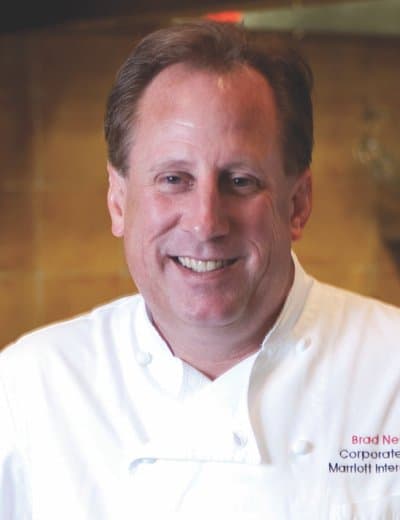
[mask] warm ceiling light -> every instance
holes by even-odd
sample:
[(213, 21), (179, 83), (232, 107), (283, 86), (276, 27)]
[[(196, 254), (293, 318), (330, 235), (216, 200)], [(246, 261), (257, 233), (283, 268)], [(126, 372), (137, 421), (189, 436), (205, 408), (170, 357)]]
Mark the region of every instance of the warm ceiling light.
[(222, 11), (224, 12), (211, 13), (205, 14), (204, 18), (215, 21), (220, 22), (241, 23), (243, 20), (243, 13), (239, 11)]

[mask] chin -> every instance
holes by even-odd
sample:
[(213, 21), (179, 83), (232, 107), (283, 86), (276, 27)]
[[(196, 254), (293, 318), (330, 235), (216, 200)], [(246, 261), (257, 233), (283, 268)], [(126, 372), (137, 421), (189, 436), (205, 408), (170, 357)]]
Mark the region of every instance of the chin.
[(193, 326), (216, 327), (222, 327), (227, 326), (235, 322), (241, 314), (239, 309), (235, 306), (214, 306), (210, 305), (186, 307), (181, 314), (181, 319), (186, 323)]

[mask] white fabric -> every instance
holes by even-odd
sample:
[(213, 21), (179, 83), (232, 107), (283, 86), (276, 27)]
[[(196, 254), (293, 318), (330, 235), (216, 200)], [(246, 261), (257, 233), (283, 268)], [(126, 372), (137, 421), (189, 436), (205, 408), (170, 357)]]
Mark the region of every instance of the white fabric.
[(114, 301), (87, 314), (31, 333), (0, 354), (0, 520), (109, 520), (142, 519), (155, 512), (160, 519), (177, 512), (189, 519), (208, 514), (212, 518), (233, 518), (244, 513), (246, 518), (279, 519), (400, 519), (400, 310), (311, 280), (297, 264), (295, 280), (281, 315), (256, 354), (244, 360), (213, 382), (175, 357), (171, 353), (150, 322), (142, 298), (138, 295)]

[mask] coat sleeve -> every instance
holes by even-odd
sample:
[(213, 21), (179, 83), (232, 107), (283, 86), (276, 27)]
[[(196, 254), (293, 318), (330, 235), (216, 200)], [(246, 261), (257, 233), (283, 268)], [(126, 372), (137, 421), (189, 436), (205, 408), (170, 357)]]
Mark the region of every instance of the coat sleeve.
[(12, 406), (12, 402), (3, 377), (5, 370), (2, 354), (0, 356), (0, 520), (29, 520), (32, 518), (27, 465), (26, 457), (24, 451), (20, 445), (21, 434), (18, 430), (15, 411)]

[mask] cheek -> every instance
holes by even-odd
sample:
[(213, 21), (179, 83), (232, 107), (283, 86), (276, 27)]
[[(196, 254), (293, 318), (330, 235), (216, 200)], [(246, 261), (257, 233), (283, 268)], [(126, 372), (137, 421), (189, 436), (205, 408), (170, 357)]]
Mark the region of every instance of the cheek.
[(260, 201), (248, 212), (244, 219), (245, 227), (244, 231), (256, 249), (259, 257), (263, 258), (271, 252), (271, 250), (286, 247), (290, 242), (290, 228), (287, 204), (280, 205), (266, 197), (265, 199)]
[(131, 203), (128, 208), (126, 214), (126, 221), (125, 238), (126, 244), (132, 254), (136, 255), (140, 254), (139, 251), (144, 250), (143, 254), (151, 252), (151, 248), (158, 247), (167, 235), (169, 230), (174, 226), (177, 220), (177, 205), (158, 193), (151, 190), (143, 189), (139, 197), (131, 197)]
[(246, 232), (251, 236), (266, 237), (272, 234), (280, 218), (280, 213), (273, 200), (270, 195), (264, 195), (253, 200), (252, 204), (246, 207), (242, 214), (242, 222)]

